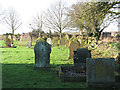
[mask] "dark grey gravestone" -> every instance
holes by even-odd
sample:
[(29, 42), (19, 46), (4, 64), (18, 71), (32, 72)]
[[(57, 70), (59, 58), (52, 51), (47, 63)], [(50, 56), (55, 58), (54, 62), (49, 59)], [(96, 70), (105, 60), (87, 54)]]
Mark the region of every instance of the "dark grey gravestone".
[(30, 48), (31, 46), (31, 42), (27, 42), (26, 45), (27, 48)]
[(35, 45), (34, 49), (35, 55), (35, 66), (33, 67), (40, 69), (40, 68), (49, 67), (50, 65), (50, 57), (51, 49), (51, 45), (44, 41), (40, 42), (39, 42)]
[(88, 58), (86, 60), (86, 77), (87, 75), (86, 80), (86, 82), (88, 87), (113, 87), (115, 80), (115, 73), (114, 75), (115, 71), (115, 59), (113, 58), (98, 58), (94, 59)]
[(86, 58), (91, 58), (91, 51), (87, 50), (89, 49), (83, 48), (78, 48), (77, 51), (74, 51), (74, 66), (81, 67), (83, 63), (86, 63)]

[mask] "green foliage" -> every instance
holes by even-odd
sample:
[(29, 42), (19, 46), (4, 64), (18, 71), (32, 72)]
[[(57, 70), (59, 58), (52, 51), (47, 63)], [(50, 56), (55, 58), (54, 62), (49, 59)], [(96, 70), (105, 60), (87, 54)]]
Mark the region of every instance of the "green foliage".
[[(71, 10), (69, 10), (69, 13), (71, 21), (71, 25), (74, 27), (80, 28), (79, 29), (83, 35), (83, 32), (86, 32), (86, 35), (91, 34), (93, 34), (91, 35), (97, 38), (98, 41), (99, 39), (101, 35), (101, 34), (106, 27), (112, 22), (109, 21), (115, 20), (113, 19), (119, 18), (120, 13), (115, 15), (116, 14), (112, 15), (114, 12), (111, 11), (111, 10), (114, 6), (115, 5), (120, 3), (120, 1), (111, 2), (111, 4), (108, 0), (108, 2), (101, 2), (101, 0), (98, 1), (100, 2), (88, 2), (84, 3), (80, 2), (72, 5)], [(105, 17), (108, 15), (109, 18)], [(106, 19), (106, 20), (103, 19), (107, 18)], [(109, 12), (109, 16), (108, 14)], [(114, 17), (111, 17), (112, 16)]]

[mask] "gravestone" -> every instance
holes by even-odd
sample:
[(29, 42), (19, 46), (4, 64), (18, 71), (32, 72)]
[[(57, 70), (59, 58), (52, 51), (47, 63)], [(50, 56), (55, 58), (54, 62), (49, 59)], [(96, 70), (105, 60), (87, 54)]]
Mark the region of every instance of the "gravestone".
[(30, 48), (31, 46), (31, 42), (27, 42), (26, 45), (27, 48)]
[(35, 67), (34, 65), (35, 70), (37, 68), (40, 68), (38, 69), (48, 67), (50, 66), (50, 57), (51, 49), (51, 45), (44, 41), (40, 41), (42, 42), (37, 42), (34, 48), (35, 58)]
[(69, 37), (67, 33), (65, 36), (66, 39), (69, 39)]
[(51, 38), (48, 38), (47, 40), (47, 44), (48, 42), (51, 46), (52, 43)]
[(83, 48), (78, 48), (77, 51), (74, 51), (74, 66), (77, 67), (81, 67), (81, 65), (86, 63), (86, 58), (91, 58), (91, 51), (87, 50), (89, 49)]
[(60, 43), (60, 45), (65, 45), (65, 38), (61, 38)]
[(98, 58), (94, 59), (88, 58), (86, 60), (86, 77), (87, 75), (86, 79), (87, 85), (89, 88), (90, 86), (93, 87), (112, 87), (114, 85), (115, 79), (115, 74), (114, 76), (115, 70), (115, 59), (113, 58)]
[(54, 47), (58, 46), (58, 40), (53, 40), (53, 45)]
[(76, 51), (78, 47), (79, 49), (80, 45), (78, 41), (73, 41), (70, 43), (69, 50), (70, 50), (69, 55), (69, 59), (73, 58), (73, 56), (74, 52), (72, 51)]
[(6, 37), (6, 39), (4, 41), (7, 47), (10, 47), (12, 42), (10, 38), (9, 39), (7, 34)]
[(66, 48), (69, 48), (69, 40), (67, 38), (65, 42)]
[(120, 64), (120, 49), (116, 58), (117, 59), (117, 63)]

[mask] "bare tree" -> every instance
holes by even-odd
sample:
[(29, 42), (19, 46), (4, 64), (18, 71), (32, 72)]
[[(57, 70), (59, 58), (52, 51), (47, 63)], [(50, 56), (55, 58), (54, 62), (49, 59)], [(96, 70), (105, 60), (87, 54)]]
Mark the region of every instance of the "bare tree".
[(33, 30), (39, 33), (39, 37), (41, 37), (41, 35), (43, 28), (43, 14), (41, 12), (39, 15), (38, 13), (36, 17), (33, 17), (33, 19), (32, 24), (28, 24), (31, 25), (29, 27)]
[(6, 17), (4, 17), (4, 12), (6, 11), (2, 10), (2, 7), (0, 5), (0, 23), (4, 21), (2, 20)]
[[(6, 25), (7, 25), (10, 30), (12, 30), (12, 35), (14, 35), (14, 32), (21, 26), (22, 22), (21, 22), (19, 17), (17, 13), (14, 9), (10, 9), (6, 12), (4, 20)], [(13, 36), (12, 38), (12, 44), (13, 42)]]
[(54, 4), (56, 5), (52, 5), (54, 6), (46, 10), (48, 11), (45, 13), (46, 17), (45, 15), (46, 20), (45, 25), (46, 23), (46, 27), (50, 29), (58, 32), (60, 36), (60, 40), (61, 39), (62, 33), (63, 30), (67, 28), (68, 24), (68, 20), (67, 9), (65, 5), (65, 3), (64, 3), (60, 0), (59, 1)]

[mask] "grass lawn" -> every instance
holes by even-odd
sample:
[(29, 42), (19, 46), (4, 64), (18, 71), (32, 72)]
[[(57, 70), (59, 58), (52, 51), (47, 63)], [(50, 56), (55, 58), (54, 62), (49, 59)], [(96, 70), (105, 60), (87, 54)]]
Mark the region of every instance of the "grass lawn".
[[(24, 46), (17, 46), (17, 48), (0, 48), (2, 55), (1, 60), (2, 58), (2, 88), (86, 88), (86, 83), (84, 82), (61, 82), (60, 79), (59, 79), (56, 71), (58, 70), (58, 66), (61, 65), (69, 65), (73, 64), (73, 62), (72, 60), (68, 60), (69, 50), (64, 47), (66, 46), (52, 47), (52, 51), (50, 56), (50, 62), (52, 69), (52, 71), (44, 71), (34, 70), (33, 68), (35, 61), (34, 49), (27, 48)], [(4, 42), (2, 41), (0, 41), (2, 46), (5, 46)]]
[[(0, 48), (1, 53), (0, 55), (2, 55), (1, 60), (2, 58), (2, 88), (86, 88), (86, 83), (84, 82), (61, 82), (57, 74), (58, 68), (59, 70), (58, 66), (63, 65), (71, 65), (73, 64), (73, 60), (68, 60), (69, 54), (69, 48), (68, 50), (65, 46), (53, 47), (52, 46), (52, 51), (50, 57), (51, 71), (46, 71), (34, 70), (35, 57), (34, 52), (34, 46), (30, 47), (32, 48), (27, 48), (24, 46), (19, 46), (18, 43), (20, 42), (16, 41), (14, 42), (17, 46), (17, 48)], [(91, 52), (92, 54), (92, 58), (96, 58), (103, 57), (103, 58), (110, 57), (108, 58), (112, 57), (115, 58), (115, 57), (120, 49), (120, 43), (106, 43), (108, 44), (101, 45), (96, 49)], [(0, 41), (1, 45), (1, 46), (5, 46), (4, 41)], [(26, 43), (25, 41), (24, 45)]]

